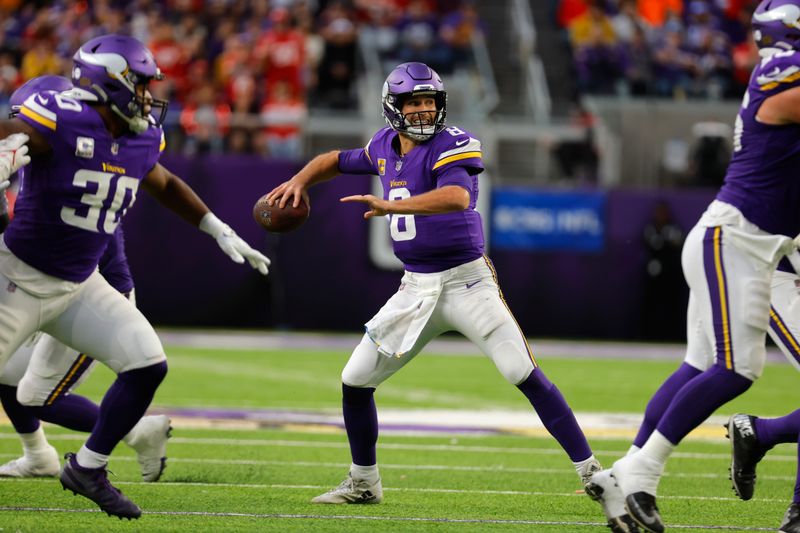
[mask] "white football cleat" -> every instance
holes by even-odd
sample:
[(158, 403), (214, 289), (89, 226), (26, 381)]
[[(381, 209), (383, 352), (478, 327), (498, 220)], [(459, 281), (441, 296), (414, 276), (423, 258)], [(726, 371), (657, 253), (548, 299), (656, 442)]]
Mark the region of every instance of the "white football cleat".
[(607, 526), (614, 533), (631, 533), (640, 531), (625, 509), (625, 499), (614, 478), (611, 470), (603, 470), (594, 473), (586, 486), (586, 492), (592, 499), (600, 504), (608, 520)]
[(165, 415), (143, 416), (124, 441), (136, 451), (142, 474), (143, 481), (148, 482), (158, 481), (166, 467), (166, 453), (167, 441), (171, 434), (172, 429), (169, 417)]
[(312, 499), (311, 503), (334, 504), (376, 504), (381, 502), (383, 498), (383, 493), (380, 478), (376, 483), (372, 484), (364, 480), (355, 480), (349, 473), (347, 478), (337, 487), (323, 494)]
[(30, 478), (31, 477), (54, 477), (58, 475), (61, 467), (58, 453), (54, 447), (49, 445), (41, 451), (26, 454), (22, 457), (10, 461), (0, 466), (0, 477)]

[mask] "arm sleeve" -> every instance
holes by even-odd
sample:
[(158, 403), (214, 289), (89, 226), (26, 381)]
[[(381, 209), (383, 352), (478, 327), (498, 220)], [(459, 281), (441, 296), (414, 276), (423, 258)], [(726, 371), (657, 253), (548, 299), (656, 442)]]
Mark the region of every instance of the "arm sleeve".
[(464, 187), (468, 192), (472, 190), (473, 179), (466, 167), (453, 165), (448, 167), (438, 174), (437, 179), (437, 188), (453, 185)]
[(338, 169), (341, 173), (348, 174), (375, 174), (376, 172), (374, 164), (371, 160), (366, 148), (341, 151), (338, 157)]

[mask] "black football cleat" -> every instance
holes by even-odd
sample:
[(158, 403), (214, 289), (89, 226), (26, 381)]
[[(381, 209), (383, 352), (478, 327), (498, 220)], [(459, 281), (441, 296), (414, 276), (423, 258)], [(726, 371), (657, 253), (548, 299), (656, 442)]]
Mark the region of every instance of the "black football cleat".
[(627, 496), (625, 502), (625, 506), (630, 516), (639, 526), (643, 530), (650, 533), (664, 533), (665, 527), (658, 509), (655, 496), (645, 492), (637, 492)]
[(800, 533), (800, 503), (792, 503), (785, 514), (783, 521), (778, 532), (785, 533)]
[(731, 464), (729, 470), (733, 488), (736, 494), (743, 500), (749, 500), (753, 497), (756, 479), (756, 467), (758, 463), (764, 456), (767, 450), (760, 445), (755, 431), (755, 423), (756, 417), (744, 414), (734, 414), (728, 421), (726, 426), (727, 436), (731, 442)]
[(71, 490), (75, 495), (79, 494), (93, 501), (105, 512), (110, 516), (116, 516), (120, 518), (137, 519), (141, 516), (141, 509), (108, 481), (106, 467), (94, 469), (84, 468), (78, 465), (74, 453), (68, 453), (64, 456), (66, 460), (60, 475), (60, 480), (64, 490)]

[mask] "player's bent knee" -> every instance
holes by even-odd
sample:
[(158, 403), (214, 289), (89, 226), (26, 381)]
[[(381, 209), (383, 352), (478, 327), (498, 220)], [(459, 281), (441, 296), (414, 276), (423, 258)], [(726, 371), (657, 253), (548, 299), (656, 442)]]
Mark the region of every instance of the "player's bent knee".
[(46, 390), (42, 387), (37, 386), (29, 379), (23, 377), (17, 388), (17, 401), (22, 405), (26, 407), (43, 407), (53, 388), (49, 386)]
[(517, 385), (524, 381), (530, 374), (535, 367), (527, 351), (521, 347), (521, 343), (509, 340), (499, 344), (493, 349), (492, 358), (496, 366), (505, 379), (512, 385)]

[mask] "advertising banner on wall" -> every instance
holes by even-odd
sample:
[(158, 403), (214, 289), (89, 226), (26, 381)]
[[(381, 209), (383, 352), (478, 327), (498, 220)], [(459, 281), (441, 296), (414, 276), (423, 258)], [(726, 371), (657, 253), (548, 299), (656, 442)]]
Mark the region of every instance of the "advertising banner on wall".
[(492, 198), (492, 240), (494, 248), (512, 250), (550, 250), (599, 251), (604, 248), (606, 228), (606, 193), (601, 191), (575, 192), (540, 191), (529, 189), (495, 187)]

